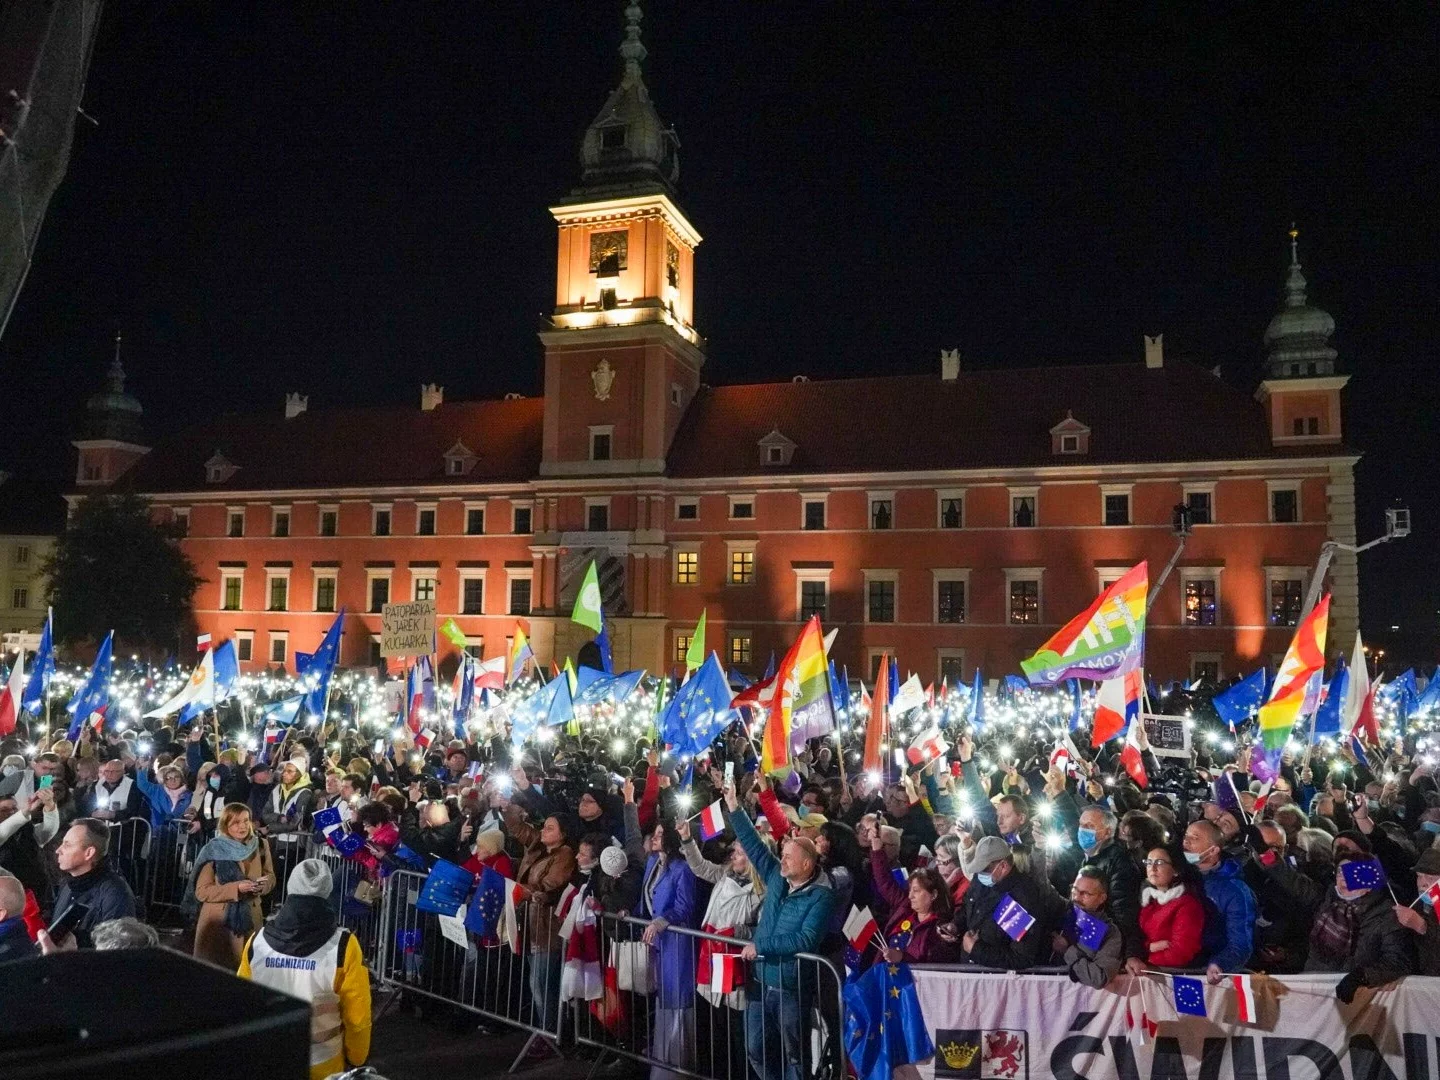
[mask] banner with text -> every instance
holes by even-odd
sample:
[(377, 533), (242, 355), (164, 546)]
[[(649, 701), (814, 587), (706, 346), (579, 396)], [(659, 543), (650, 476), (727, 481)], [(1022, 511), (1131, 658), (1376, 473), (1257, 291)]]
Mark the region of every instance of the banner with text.
[(1255, 1024), (1237, 1021), (1237, 990), (1228, 983), (1204, 987), (1205, 1016), (1177, 1014), (1168, 977), (1121, 975), (1105, 990), (1095, 990), (1058, 975), (964, 974), (916, 967), (913, 980), (936, 1052), (935, 1059), (896, 1071), (896, 1075), (938, 1080), (1182, 1080), (1199, 1077), (1203, 1080), (1385, 1080), (1437, 1077), (1437, 1036), (1440, 1032), (1440, 978), (1409, 977), (1378, 991), (1361, 988), (1350, 1006), (1340, 1004), (1333, 994), (1339, 975), (1253, 976)]
[(436, 605), (432, 599), (405, 603), (386, 603), (382, 608), (381, 657), (408, 657), (428, 655), (435, 651)]

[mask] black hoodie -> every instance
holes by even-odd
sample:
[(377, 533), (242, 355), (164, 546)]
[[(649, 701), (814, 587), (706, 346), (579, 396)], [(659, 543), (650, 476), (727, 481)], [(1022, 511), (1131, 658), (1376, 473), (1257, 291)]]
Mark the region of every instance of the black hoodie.
[(288, 956), (304, 957), (312, 954), (329, 941), (336, 929), (336, 919), (328, 898), (298, 894), (286, 900), (275, 917), (261, 931), (270, 947)]

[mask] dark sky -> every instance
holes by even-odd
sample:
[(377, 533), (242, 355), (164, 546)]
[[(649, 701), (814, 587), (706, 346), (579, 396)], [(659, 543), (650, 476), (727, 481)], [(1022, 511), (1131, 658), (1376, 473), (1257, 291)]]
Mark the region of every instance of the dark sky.
[[(1414, 508), (1417, 537), (1362, 556), (1366, 631), (1433, 632), (1437, 625), (1436, 360), (1437, 19), (1435, 5), (1193, 5), (1190, 14), (1086, 4), (1087, 18), (1040, 14), (1041, 4), (734, 2), (648, 4), (646, 83), (682, 141), (681, 203), (705, 239), (697, 255), (697, 322), (709, 341), (708, 382), (936, 370), (941, 346), (959, 346), (967, 366), (1140, 360), (1142, 332), (1164, 332), (1167, 353), (1218, 365), (1238, 385), (1258, 380), (1262, 329), (1281, 301), (1288, 224), (1298, 221), (1311, 300), (1335, 315), (1341, 361), (1355, 377), (1347, 394), (1347, 438), (1367, 455), (1360, 468), (1362, 538), (1379, 530), (1383, 505), (1399, 496)], [(578, 180), (578, 139), (619, 77), (623, 3), (110, 3), (90, 77), (70, 170), (52, 204), (29, 280), (0, 349), (7, 422), (0, 434), (0, 467), (59, 480), (74, 466), (66, 447), (122, 329), (126, 368), (154, 431), (222, 410), (280, 409), (285, 390), (308, 392), (311, 406), (410, 399), (431, 379), (455, 397), (539, 392), (538, 315), (553, 305), (554, 227), (545, 207)]]

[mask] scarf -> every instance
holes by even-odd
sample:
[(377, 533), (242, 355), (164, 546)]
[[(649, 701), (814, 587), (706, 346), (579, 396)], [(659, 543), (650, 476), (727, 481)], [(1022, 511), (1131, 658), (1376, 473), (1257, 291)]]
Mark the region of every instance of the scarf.
[(1141, 904), (1142, 908), (1151, 903), (1162, 906), (1179, 898), (1185, 891), (1184, 883), (1178, 883), (1169, 889), (1163, 891), (1147, 886), (1142, 890)]
[[(217, 884), (232, 884), (246, 879), (241, 864), (254, 856), (259, 847), (259, 837), (253, 832), (247, 842), (237, 841), (228, 836), (218, 835), (206, 843), (197, 856), (188, 887), (185, 908), (198, 914), (200, 904), (195, 896), (195, 884), (202, 866), (211, 863)], [(224, 924), (230, 932), (241, 938), (247, 937), (254, 929), (250, 899), (225, 902)]]
[(1358, 938), (1359, 924), (1358, 904), (1337, 898), (1335, 902), (1324, 905), (1317, 914), (1310, 936), (1312, 954), (1330, 966), (1340, 967), (1349, 962)]

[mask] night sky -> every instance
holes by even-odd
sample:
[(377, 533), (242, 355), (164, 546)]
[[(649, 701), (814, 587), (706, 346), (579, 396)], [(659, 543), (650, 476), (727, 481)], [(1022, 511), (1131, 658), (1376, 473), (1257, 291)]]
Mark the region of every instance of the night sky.
[[(1439, 623), (1436, 358), (1437, 8), (1194, 5), (1189, 15), (1091, 5), (1083, 22), (1038, 13), (1042, 5), (677, 2), (645, 5), (646, 84), (681, 141), (680, 202), (705, 239), (696, 256), (697, 325), (708, 338), (707, 382), (937, 371), (939, 349), (958, 345), (967, 367), (1141, 360), (1141, 332), (1164, 332), (1167, 356), (1194, 358), (1241, 386), (1258, 381), (1265, 323), (1280, 306), (1290, 221), (1297, 221), (1311, 301), (1333, 313), (1347, 390), (1347, 440), (1367, 454), (1359, 469), (1361, 539), (1380, 532), (1384, 505), (1398, 497), (1413, 507), (1417, 536), (1361, 556), (1365, 632), (1380, 638), (1395, 624), (1428, 662)], [(70, 170), (52, 203), (29, 280), (0, 348), (7, 425), (0, 432), (0, 468), (61, 485), (73, 471), (72, 438), (122, 329), (125, 365), (153, 432), (222, 410), (281, 409), (286, 390), (308, 392), (311, 406), (417, 399), (420, 381), (441, 382), (450, 398), (540, 391), (539, 315), (553, 307), (554, 227), (546, 207), (579, 180), (578, 140), (619, 78), (623, 2), (512, 3), (108, 4), (89, 79)]]

